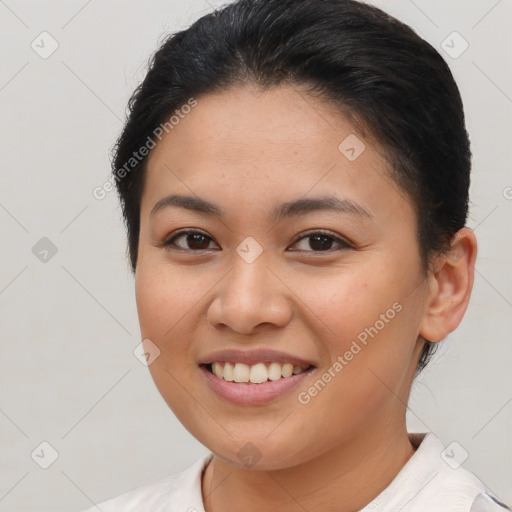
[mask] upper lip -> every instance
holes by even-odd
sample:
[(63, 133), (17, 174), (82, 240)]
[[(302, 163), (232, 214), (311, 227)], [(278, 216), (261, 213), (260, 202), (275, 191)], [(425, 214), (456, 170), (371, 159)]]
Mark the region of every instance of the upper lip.
[(278, 351), (271, 349), (255, 349), (249, 350), (229, 349), (225, 349), (212, 352), (204, 357), (199, 359), (198, 364), (209, 364), (215, 362), (221, 362), (244, 363), (250, 365), (256, 364), (262, 362), (277, 362), (283, 364), (290, 363), (296, 366), (314, 366), (311, 362), (296, 356), (291, 355), (284, 352)]

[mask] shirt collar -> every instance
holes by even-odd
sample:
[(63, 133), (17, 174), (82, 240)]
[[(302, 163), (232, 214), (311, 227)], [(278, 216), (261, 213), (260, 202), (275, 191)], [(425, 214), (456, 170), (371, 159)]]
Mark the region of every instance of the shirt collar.
[[(409, 438), (416, 451), (399, 472), (390, 484), (378, 496), (358, 512), (371, 512), (377, 510), (399, 510), (415, 497), (436, 475), (442, 462), (440, 455), (443, 450), (443, 445), (434, 432), (427, 433), (408, 433)], [(214, 455), (209, 453), (197, 461), (183, 472), (176, 481), (171, 492), (169, 512), (205, 512), (202, 497), (202, 474)]]

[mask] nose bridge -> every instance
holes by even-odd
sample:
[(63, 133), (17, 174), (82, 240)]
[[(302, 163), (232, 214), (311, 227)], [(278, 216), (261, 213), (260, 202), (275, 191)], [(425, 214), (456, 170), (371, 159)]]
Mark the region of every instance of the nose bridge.
[(265, 287), (268, 293), (270, 259), (267, 252), (253, 239), (249, 238), (244, 241), (237, 247), (235, 256), (233, 254), (233, 267), (230, 283), (229, 292), (242, 299), (254, 302), (259, 300), (261, 294), (265, 295)]
[(249, 333), (260, 324), (267, 323), (283, 326), (290, 319), (291, 313), (290, 305), (284, 291), (286, 289), (271, 269), (272, 259), (255, 240), (248, 237), (237, 247), (233, 257), (232, 269), (227, 276), (210, 308), (209, 319), (212, 324), (224, 324), (239, 332)]

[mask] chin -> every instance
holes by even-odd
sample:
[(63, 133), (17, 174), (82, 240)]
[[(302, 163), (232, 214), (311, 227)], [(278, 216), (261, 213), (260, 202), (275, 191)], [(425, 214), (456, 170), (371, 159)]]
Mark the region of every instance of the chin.
[(288, 435), (288, 441), (282, 438), (277, 437), (273, 440), (263, 437), (259, 438), (255, 436), (247, 435), (233, 439), (227, 435), (226, 439), (221, 443), (216, 439), (202, 439), (197, 435), (197, 439), (213, 453), (217, 457), (226, 463), (235, 465), (240, 468), (263, 471), (284, 469), (292, 467), (308, 461), (310, 459), (304, 451), (297, 453), (297, 446), (300, 446), (300, 441), (292, 442), (293, 438)]

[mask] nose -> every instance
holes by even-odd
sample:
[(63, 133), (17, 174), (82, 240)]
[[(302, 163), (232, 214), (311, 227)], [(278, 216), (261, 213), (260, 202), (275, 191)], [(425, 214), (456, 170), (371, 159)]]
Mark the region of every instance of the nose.
[(250, 335), (268, 326), (279, 327), (285, 327), (290, 321), (292, 316), (291, 293), (288, 287), (284, 283), (278, 272), (266, 258), (261, 255), (253, 262), (249, 263), (235, 253), (233, 267), (215, 289), (217, 290), (217, 295), (210, 305), (207, 314), (208, 323), (217, 329), (230, 330), (239, 334)]

